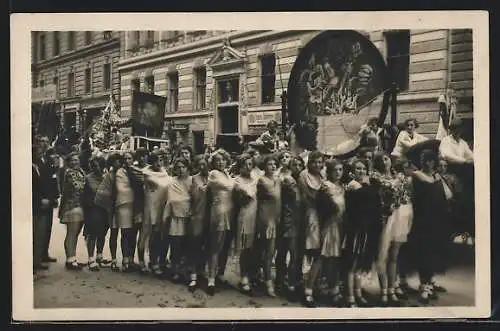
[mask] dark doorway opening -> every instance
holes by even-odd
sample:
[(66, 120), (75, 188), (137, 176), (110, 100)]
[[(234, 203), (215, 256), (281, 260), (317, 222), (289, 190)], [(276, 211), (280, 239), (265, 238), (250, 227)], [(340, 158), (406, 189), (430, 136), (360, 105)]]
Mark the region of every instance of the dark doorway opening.
[(238, 106), (231, 106), (229, 107), (219, 107), (219, 113), (218, 111), (219, 119), (219, 132), (223, 134), (234, 134), (239, 132), (239, 117)]
[(195, 154), (201, 154), (205, 151), (203, 151), (204, 147), (204, 131), (193, 131), (193, 147)]

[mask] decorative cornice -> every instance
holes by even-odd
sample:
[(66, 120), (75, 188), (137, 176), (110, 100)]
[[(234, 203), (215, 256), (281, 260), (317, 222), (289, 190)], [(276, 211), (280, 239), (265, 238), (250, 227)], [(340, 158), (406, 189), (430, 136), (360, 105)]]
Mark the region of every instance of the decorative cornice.
[(160, 63), (182, 58), (186, 58), (192, 56), (193, 54), (208, 53), (219, 50), (221, 46), (221, 42), (229, 38), (233, 46), (244, 45), (242, 44), (257, 42), (263, 40), (267, 40), (272, 37), (277, 37), (300, 33), (301, 31), (288, 30), (284, 31), (240, 31), (205, 39), (198, 41), (173, 47), (164, 49), (143, 55), (125, 59), (120, 61), (118, 65), (120, 71), (131, 70), (142, 67), (155, 65)]
[(87, 46), (68, 53), (65, 53), (49, 59), (32, 64), (32, 70), (38, 70), (43, 69), (73, 60), (80, 59), (83, 57), (109, 49), (115, 47), (119, 50), (120, 43), (120, 39), (116, 38), (107, 41)]

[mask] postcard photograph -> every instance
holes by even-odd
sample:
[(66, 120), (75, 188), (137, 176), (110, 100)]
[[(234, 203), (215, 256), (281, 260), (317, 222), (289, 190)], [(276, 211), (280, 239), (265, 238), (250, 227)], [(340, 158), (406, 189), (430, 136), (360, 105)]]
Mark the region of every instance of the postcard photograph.
[(131, 14), (17, 14), (12, 16), (12, 204), (13, 318), (19, 320), (197, 320), (413, 318), (449, 318), (488, 317), (490, 312), (488, 15), (484, 12), (430, 12)]

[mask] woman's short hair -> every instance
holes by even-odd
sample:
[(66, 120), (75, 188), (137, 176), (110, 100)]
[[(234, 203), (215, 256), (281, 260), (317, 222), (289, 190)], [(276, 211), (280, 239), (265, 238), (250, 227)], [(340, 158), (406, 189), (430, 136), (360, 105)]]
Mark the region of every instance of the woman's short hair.
[(344, 165), (343, 162), (338, 159), (334, 158), (331, 158), (325, 162), (326, 170), (327, 173), (330, 173), (335, 170), (335, 168), (339, 165)]
[(72, 161), (70, 160), (74, 157), (78, 157), (79, 158), (80, 156), (78, 152), (74, 151), (71, 152), (66, 156), (65, 161), (67, 162)]
[(420, 155), (420, 163), (421, 169), (427, 161), (434, 161), (436, 166), (439, 160), (438, 154), (434, 151), (430, 149), (426, 149), (422, 151)]
[(190, 164), (188, 160), (187, 160), (183, 157), (179, 157), (175, 159), (173, 163), (173, 167), (174, 171), (176, 171), (179, 163), (183, 164), (187, 169), (189, 172), (191, 169)]
[(203, 161), (208, 162), (207, 157), (207, 156), (203, 154), (200, 154), (196, 155), (193, 159), (193, 164), (196, 166), (198, 166), (202, 160)]
[(265, 156), (262, 163), (263, 167), (265, 168), (270, 161), (274, 161), (277, 165), (278, 160), (277, 162), (277, 158), (274, 154), (270, 154), (266, 156)]
[(292, 155), (291, 151), (284, 149), (286, 150), (283, 150), (279, 152), (278, 152), (276, 157), (278, 162), (282, 162), (281, 161), (284, 157), (285, 154), (289, 154), (291, 157)]
[(373, 161), (373, 169), (377, 171), (382, 173), (385, 172), (385, 167), (383, 159), (383, 158), (388, 155), (384, 152), (377, 152), (374, 154)]
[(419, 125), (418, 121), (414, 118), (409, 118), (404, 121), (404, 128), (407, 128), (409, 123), (413, 122), (414, 123), (414, 127), (417, 128), (419, 127)]
[(249, 153), (242, 153), (237, 159), (237, 171), (239, 172), (240, 170), (244, 165), (247, 160), (251, 159), (253, 164), (253, 158)]
[(210, 163), (213, 168), (214, 164), (214, 160), (216, 156), (219, 156), (228, 163), (232, 162), (231, 161), (231, 158), (229, 153), (223, 149), (218, 149), (211, 155), (210, 159)]
[(147, 149), (143, 147), (139, 147), (135, 152), (135, 159), (138, 160), (143, 157), (148, 155), (149, 154)]
[(367, 161), (362, 158), (357, 157), (353, 157), (347, 161), (347, 167), (349, 172), (353, 172), (357, 163), (359, 163), (363, 164), (366, 168), (368, 171), (369, 167)]
[(313, 163), (317, 160), (321, 158), (322, 159), (324, 159), (323, 154), (319, 151), (312, 151), (309, 155), (308, 157), (307, 168), (310, 169)]
[(109, 155), (107, 159), (107, 166), (109, 167), (113, 166), (116, 161), (118, 161), (122, 162), (123, 160), (123, 158), (121, 154), (115, 152), (110, 154)]

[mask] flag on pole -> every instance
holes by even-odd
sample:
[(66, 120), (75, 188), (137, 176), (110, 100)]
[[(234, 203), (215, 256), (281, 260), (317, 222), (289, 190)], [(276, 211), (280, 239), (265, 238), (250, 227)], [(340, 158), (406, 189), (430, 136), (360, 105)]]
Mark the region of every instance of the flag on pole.
[(449, 134), (449, 126), (451, 122), (456, 116), (456, 110), (457, 100), (452, 90), (450, 90), (445, 94), (440, 95), (438, 99), (439, 109), (439, 122), (436, 137), (437, 140), (440, 140)]

